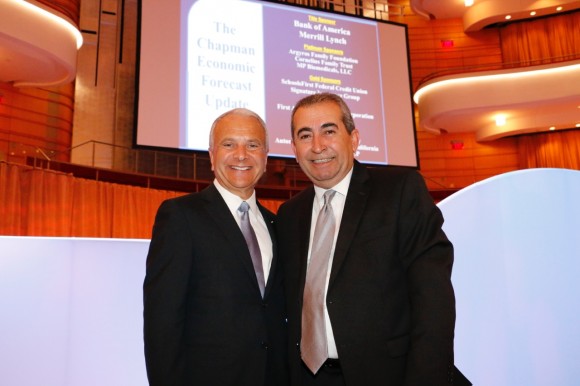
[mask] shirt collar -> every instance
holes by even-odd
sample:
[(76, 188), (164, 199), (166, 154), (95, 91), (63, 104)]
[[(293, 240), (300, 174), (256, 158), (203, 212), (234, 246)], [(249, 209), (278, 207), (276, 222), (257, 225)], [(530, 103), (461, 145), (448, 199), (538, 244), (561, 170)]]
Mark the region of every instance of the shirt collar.
[(331, 189), (342, 195), (344, 197), (346, 197), (350, 183), (353, 171), (353, 167), (339, 183), (329, 189), (325, 189), (314, 185), (316, 200), (320, 202), (323, 200), (323, 196), (326, 191)]
[(229, 209), (234, 213), (237, 211), (241, 203), (245, 201), (249, 204), (250, 208), (253, 213), (257, 213), (258, 209), (256, 199), (255, 189), (252, 194), (248, 199), (244, 200), (238, 196), (234, 194), (221, 185), (217, 179), (214, 179), (213, 183), (218, 191), (221, 195), (225, 201)]

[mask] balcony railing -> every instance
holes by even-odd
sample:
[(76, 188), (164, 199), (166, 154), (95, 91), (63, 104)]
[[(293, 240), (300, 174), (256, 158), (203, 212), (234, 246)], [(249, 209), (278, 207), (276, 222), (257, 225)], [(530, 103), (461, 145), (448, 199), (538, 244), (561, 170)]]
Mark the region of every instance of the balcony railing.
[(471, 73), (485, 71), (501, 70), (518, 68), (522, 68), (541, 65), (561, 63), (564, 64), (569, 61), (572, 61), (580, 59), (580, 53), (575, 53), (575, 54), (553, 57), (548, 57), (540, 59), (503, 63), (490, 63), (467, 66), (463, 66), (443, 69), (443, 70), (433, 72), (421, 79), (418, 84), (419, 87), (430, 80), (446, 76)]

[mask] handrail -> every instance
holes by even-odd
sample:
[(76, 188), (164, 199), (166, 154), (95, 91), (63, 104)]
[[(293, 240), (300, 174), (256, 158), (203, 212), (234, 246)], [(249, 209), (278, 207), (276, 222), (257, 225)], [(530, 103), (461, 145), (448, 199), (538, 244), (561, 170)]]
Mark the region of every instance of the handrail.
[(106, 142), (95, 140), (88, 140), (86, 141), (76, 145), (69, 148), (69, 152), (73, 150), (81, 147), (88, 144), (100, 144), (108, 146), (126, 149), (131, 150), (135, 150), (135, 149), (128, 147), (120, 145), (108, 143)]
[(36, 152), (42, 154), (45, 159), (50, 162), (51, 160), (51, 159), (41, 148), (37, 147), (36, 148)]

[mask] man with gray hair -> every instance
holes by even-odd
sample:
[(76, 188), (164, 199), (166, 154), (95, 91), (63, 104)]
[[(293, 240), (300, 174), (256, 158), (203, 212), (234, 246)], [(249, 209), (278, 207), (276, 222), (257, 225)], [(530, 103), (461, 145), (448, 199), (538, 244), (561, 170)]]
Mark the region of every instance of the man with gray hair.
[(258, 115), (247, 109), (234, 109), (218, 117), (211, 127), (209, 153), (215, 178), (212, 184), (203, 191), (168, 200), (162, 203), (157, 213), (147, 260), (144, 284), (144, 335), (147, 375), (151, 386), (217, 385), (222, 386), (282, 386), (288, 384), (286, 353), (286, 321), (282, 277), (277, 255), (273, 228), (274, 216), (257, 202), (254, 187), (265, 172), (268, 153), (267, 131), (264, 122)]

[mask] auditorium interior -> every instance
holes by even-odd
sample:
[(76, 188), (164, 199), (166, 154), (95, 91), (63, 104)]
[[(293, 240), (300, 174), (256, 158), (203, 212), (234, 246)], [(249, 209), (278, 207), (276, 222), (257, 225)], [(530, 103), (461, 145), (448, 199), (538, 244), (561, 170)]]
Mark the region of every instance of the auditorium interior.
[[(409, 104), (419, 171), (445, 220), (442, 227), (455, 248), (452, 278), (456, 304), (454, 362), (474, 385), (573, 386), (580, 380), (580, 315), (578, 308), (580, 193), (580, 0), (287, 0), (267, 3), (288, 3), (298, 7), (405, 26), (410, 74)], [(143, 347), (143, 281), (154, 215), (163, 200), (204, 189), (214, 180), (208, 153), (135, 145), (139, 78), (141, 0), (0, 0), (0, 310), (0, 370), (2, 384), (24, 386), (122, 386), (147, 384)], [(267, 171), (256, 187), (258, 200), (275, 213), (281, 204), (311, 184), (293, 158), (269, 157)], [(155, 94), (149, 107), (160, 122), (173, 118)], [(153, 34), (171, 46), (166, 29), (160, 28)], [(158, 76), (163, 85), (175, 74), (160, 70)], [(215, 1), (177, 0), (178, 4)], [(167, 6), (168, 0), (147, 3)]]

